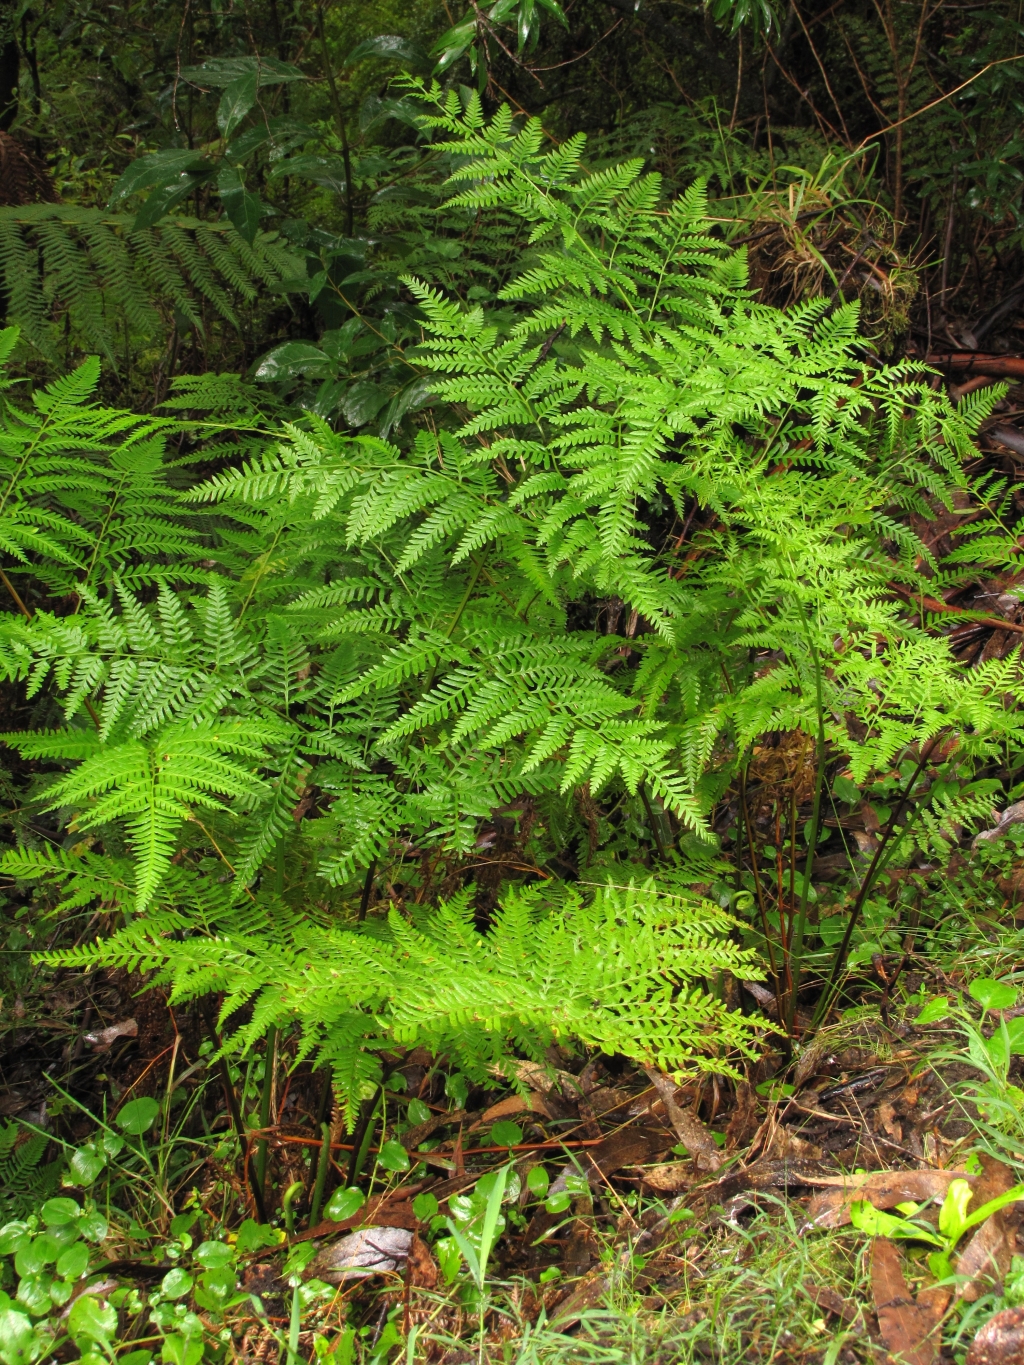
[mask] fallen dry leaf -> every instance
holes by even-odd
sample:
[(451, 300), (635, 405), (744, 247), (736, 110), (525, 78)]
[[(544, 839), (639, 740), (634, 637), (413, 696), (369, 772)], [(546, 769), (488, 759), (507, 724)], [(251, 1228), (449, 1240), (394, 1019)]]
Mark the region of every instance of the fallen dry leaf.
[(360, 1229), (320, 1252), (310, 1264), (310, 1273), (330, 1283), (338, 1284), (350, 1279), (362, 1279), (373, 1275), (394, 1272), (409, 1259), (415, 1235), (408, 1229), (376, 1226)]
[(857, 1177), (820, 1178), (808, 1183), (832, 1185), (812, 1200), (807, 1209), (801, 1231), (838, 1228), (850, 1223), (850, 1204), (856, 1201), (869, 1200), (877, 1209), (889, 1209), (905, 1201), (922, 1202), (936, 1196), (944, 1196), (953, 1179), (966, 1179), (973, 1187), (975, 1180), (962, 1171), (920, 1170), (877, 1172)]
[(431, 1289), (436, 1287), (438, 1280), (438, 1268), (426, 1243), (418, 1236), (414, 1234), (411, 1241), (406, 1259), (408, 1282), (411, 1287)]
[(802, 1138), (783, 1125), (775, 1129), (770, 1142), (763, 1156), (775, 1160), (788, 1158), (809, 1161), (820, 1161), (823, 1156), (823, 1148)]
[(645, 1187), (662, 1192), (676, 1192), (689, 1186), (694, 1180), (691, 1161), (680, 1161), (638, 1168), (637, 1173)]
[[(416, 1230), (420, 1225), (409, 1198), (396, 1190), (392, 1195), (372, 1196), (358, 1212), (348, 1219), (338, 1222), (326, 1219), (304, 1233), (298, 1234), (290, 1241), (302, 1241), (334, 1235), (368, 1221), (383, 1227), (395, 1227)], [(440, 1200), (472, 1183), (475, 1177), (465, 1177), (443, 1182), (432, 1187)]]
[(998, 1312), (978, 1331), (967, 1353), (965, 1365), (1024, 1365), (1024, 1307), (1015, 1307)]
[(902, 1141), (902, 1129), (895, 1117), (895, 1107), (890, 1101), (882, 1101), (877, 1107), (876, 1111), (878, 1128), (885, 1132), (898, 1143)]
[(871, 1288), (882, 1340), (888, 1351), (906, 1365), (932, 1365), (937, 1358), (941, 1340), (939, 1325), (949, 1299), (947, 1291), (924, 1290), (915, 1302), (904, 1279), (900, 1254), (894, 1242), (884, 1238), (874, 1238), (871, 1249)]
[[(603, 1183), (603, 1178), (627, 1166), (642, 1165), (667, 1148), (670, 1140), (663, 1131), (630, 1126), (614, 1133), (595, 1146), (586, 1150), (583, 1165), (591, 1184), (594, 1188)], [(576, 1169), (570, 1164), (566, 1168), (566, 1172)]]
[[(968, 1278), (957, 1290), (958, 1296), (969, 1302), (975, 1301), (1005, 1277), (1016, 1249), (1016, 1232), (1024, 1211), (1024, 1204), (1017, 1202), (994, 1213), (978, 1228), (962, 1253), (957, 1264), (957, 1274)], [(1016, 1182), (1013, 1172), (1007, 1165), (986, 1154), (981, 1154), (983, 1171), (976, 1181), (971, 1207), (977, 1208), (1011, 1189)]]
[(605, 1271), (592, 1272), (582, 1279), (572, 1292), (554, 1311), (551, 1321), (552, 1328), (563, 1331), (570, 1325), (578, 1321), (585, 1312), (600, 1303), (610, 1289), (612, 1277)]
[(108, 1051), (114, 1042), (120, 1037), (137, 1037), (139, 1030), (137, 1022), (133, 1017), (100, 1030), (83, 1034), (83, 1039), (98, 1053)]
[(623, 1088), (611, 1087), (604, 1087), (591, 1091), (588, 1097), (595, 1114), (599, 1116), (621, 1109), (624, 1113), (626, 1108), (636, 1097), (634, 1092)]
[(804, 1289), (813, 1302), (824, 1311), (831, 1313), (848, 1323), (856, 1321), (861, 1313), (860, 1306), (843, 1297), (834, 1287), (805, 1282)]
[(754, 1202), (757, 1191), (819, 1183), (821, 1179), (820, 1163), (787, 1159), (782, 1160), (760, 1160), (744, 1169), (734, 1170), (714, 1181), (699, 1187), (695, 1192), (695, 1197), (705, 1208), (721, 1204), (731, 1213), (743, 1205)]
[(726, 1150), (730, 1152), (746, 1145), (758, 1128), (757, 1097), (753, 1087), (746, 1081), (739, 1081), (736, 1086), (735, 1105), (726, 1129)]
[(581, 1087), (578, 1078), (571, 1073), (559, 1068), (532, 1061), (520, 1060), (507, 1062), (493, 1069), (496, 1075), (502, 1076), (506, 1079), (516, 1079), (534, 1091), (547, 1092), (557, 1085), (567, 1097), (574, 1098), (580, 1093)]
[(553, 1115), (543, 1096), (533, 1090), (523, 1095), (514, 1094), (496, 1103), (482, 1113), (480, 1123), (485, 1124), (523, 1112), (535, 1112), (552, 1119)]
[(675, 1098), (676, 1087), (668, 1077), (653, 1068), (645, 1067), (645, 1072), (664, 1103), (672, 1127), (683, 1146), (696, 1160), (699, 1168), (713, 1172), (721, 1167), (723, 1159), (710, 1132), (700, 1120), (677, 1104)]
[(435, 1114), (429, 1119), (406, 1130), (399, 1139), (403, 1146), (410, 1151), (429, 1138), (438, 1128), (476, 1119), (478, 1114), (470, 1115), (464, 1110), (459, 1110), (454, 1112)]

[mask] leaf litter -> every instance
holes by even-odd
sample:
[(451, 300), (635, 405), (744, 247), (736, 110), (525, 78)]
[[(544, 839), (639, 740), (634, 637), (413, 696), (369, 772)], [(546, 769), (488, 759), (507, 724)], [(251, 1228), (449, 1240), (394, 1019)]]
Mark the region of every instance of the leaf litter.
[[(449, 1228), (473, 1227), (475, 1193), (499, 1170), (509, 1174), (489, 1265), (488, 1358), (503, 1359), (501, 1342), (541, 1333), (579, 1343), (611, 1341), (605, 1306), (626, 1299), (638, 1305), (650, 1333), (669, 1332), (675, 1358), (726, 1358), (725, 1338), (754, 1360), (817, 1361), (835, 1344), (827, 1365), (877, 1358), (879, 1350), (908, 1365), (938, 1365), (957, 1301), (971, 1311), (993, 1302), (1018, 1255), (1024, 1203), (1012, 1199), (965, 1232), (954, 1249), (953, 1280), (947, 1285), (921, 1259), (932, 1247), (885, 1235), (864, 1236), (854, 1222), (864, 1204), (896, 1222), (908, 1216), (938, 1236), (939, 1210), (958, 1181), (969, 1190), (968, 1213), (1015, 1190), (1012, 1167), (977, 1147), (979, 1113), (955, 1095), (958, 1080), (977, 1073), (935, 1063), (936, 1043), (954, 1037), (945, 1022), (884, 1024), (876, 1010), (856, 1010), (822, 1029), (789, 1068), (770, 1052), (741, 1079), (708, 1075), (679, 1086), (660, 1072), (597, 1057), (583, 1066), (555, 1050), (546, 1066), (521, 1062), (514, 1075), (446, 1097), (441, 1060), (420, 1050), (388, 1059), (394, 1086), (383, 1093), (384, 1126), (376, 1118), (364, 1134), (370, 1189), (345, 1219), (324, 1214), (308, 1228), (310, 1180), (304, 1159), (321, 1148), (315, 1135), (318, 1078), (297, 1068), (272, 1123), (249, 1133), (250, 1146), (266, 1140), (270, 1175), (281, 1189), (300, 1178), (299, 1219), (282, 1248), (264, 1247), (248, 1256), (242, 1284), (264, 1298), (271, 1324), (286, 1317), (288, 1289), (280, 1256), (307, 1243), (312, 1253), (300, 1272), (308, 1286), (324, 1282), (335, 1294), (319, 1311), (323, 1330), (336, 1315), (370, 1324), (399, 1310), (407, 1332), (418, 1325), (427, 1359), (461, 1361), (459, 1340), (468, 1320)], [(760, 1291), (727, 1324), (714, 1310), (716, 1275), (763, 1286), (761, 1264), (784, 1255), (793, 1260), (785, 1290), (803, 1303), (803, 1329), (766, 1329), (773, 1303)], [(1024, 1359), (1024, 1331), (1015, 1307), (994, 1317), (970, 1350), (969, 1365), (1011, 1365)], [(348, 1185), (358, 1134), (348, 1138), (337, 1121), (332, 1125), (327, 1192)], [(162, 1266), (118, 1247), (106, 1277), (144, 1286)], [(142, 1078), (167, 1046), (155, 1035), (128, 1073)], [(1015, 1012), (992, 1001), (989, 1032), (1010, 1026)], [(236, 1191), (255, 1217), (251, 1165)], [(267, 1340), (253, 1323), (245, 1340), (257, 1355)], [(137, 1032), (120, 1029), (115, 1045), (137, 1046)]]

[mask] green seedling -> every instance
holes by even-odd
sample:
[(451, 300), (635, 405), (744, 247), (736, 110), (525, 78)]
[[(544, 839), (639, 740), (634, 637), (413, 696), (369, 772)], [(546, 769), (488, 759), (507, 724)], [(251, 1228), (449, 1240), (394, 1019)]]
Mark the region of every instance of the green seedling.
[(463, 1207), (468, 1217), (458, 1223), (450, 1217), (446, 1220), (451, 1237), (469, 1270), (476, 1288), (479, 1318), (479, 1362), (483, 1365), (484, 1353), (487, 1267), (493, 1247), (505, 1224), (501, 1209), (511, 1170), (511, 1166), (505, 1166), (479, 1181), (473, 1198)]
[(939, 1211), (938, 1230), (917, 1217), (928, 1204), (905, 1203), (897, 1206), (899, 1215), (876, 1209), (868, 1200), (851, 1203), (851, 1221), (854, 1226), (869, 1236), (887, 1237), (892, 1239), (924, 1242), (937, 1248), (928, 1258), (929, 1270), (939, 1280), (953, 1276), (952, 1254), (964, 1233), (981, 1224), (990, 1216), (1008, 1205), (1024, 1198), (1024, 1184), (1016, 1186), (970, 1212), (968, 1208), (974, 1192), (967, 1180), (958, 1179), (951, 1182)]

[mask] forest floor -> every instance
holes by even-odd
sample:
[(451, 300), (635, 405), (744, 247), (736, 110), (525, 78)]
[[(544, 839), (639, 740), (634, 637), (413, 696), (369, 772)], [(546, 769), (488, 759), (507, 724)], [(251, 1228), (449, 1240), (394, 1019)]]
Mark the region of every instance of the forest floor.
[[(1009, 902), (986, 918), (952, 924), (946, 954), (926, 959), (908, 941), (899, 963), (876, 961), (842, 1011), (788, 1062), (778, 1035), (743, 1081), (713, 1074), (677, 1089), (613, 1059), (552, 1052), (548, 1068), (524, 1063), (517, 1077), (474, 1088), (421, 1050), (387, 1057), (388, 1075), (352, 1135), (329, 1109), (328, 1091), (282, 1036), (267, 1084), (264, 1058), (215, 1063), (212, 1020), (123, 975), (57, 973), (17, 999), (5, 1030), (0, 1115), (18, 1122), (0, 1130), (3, 1286), (15, 1306), (60, 1277), (31, 1259), (31, 1248), (75, 1221), (90, 1250), (90, 1271), (71, 1292), (78, 1318), (60, 1303), (33, 1330), (49, 1354), (69, 1360), (69, 1321), (94, 1342), (98, 1360), (197, 1362), (206, 1359), (373, 1361), (815, 1361), (824, 1365), (895, 1357), (911, 1365), (963, 1359), (979, 1324), (1024, 1300), (1014, 1169), (1024, 1160), (1024, 1121), (1015, 1084), (1016, 986), (1024, 936)], [(966, 1181), (970, 1212), (1010, 1190), (1010, 1201), (952, 1237), (950, 1186)], [(0, 1340), (5, 1365), (38, 1359), (42, 1346)], [(972, 1351), (971, 1362), (1017, 1360), (1019, 1326), (1008, 1353)], [(331, 1168), (316, 1190), (321, 1133), (330, 1137)], [(749, 983), (746, 1006), (765, 1005), (765, 988)], [(192, 1288), (199, 1312), (185, 1312), (181, 1296)], [(477, 1253), (475, 1268), (453, 1230)], [(90, 1211), (107, 1225), (89, 1234)]]

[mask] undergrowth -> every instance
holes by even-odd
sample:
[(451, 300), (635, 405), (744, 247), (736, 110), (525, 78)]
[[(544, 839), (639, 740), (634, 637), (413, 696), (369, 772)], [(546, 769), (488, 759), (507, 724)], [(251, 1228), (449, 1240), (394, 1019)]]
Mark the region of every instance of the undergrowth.
[[(9, 326), (0, 333), (0, 674), (5, 684), (4, 1008), (12, 1098), (0, 1129), (0, 1364), (215, 1365), (231, 1360), (368, 1365), (445, 1361), (865, 1361), (887, 1333), (873, 1259), (886, 1232), (905, 1241), (908, 1294), (949, 1293), (935, 1331), (958, 1360), (977, 1325), (1019, 1297), (1013, 1260), (966, 1296), (954, 1262), (985, 1156), (1013, 1183), (1024, 1161), (1024, 1028), (1018, 1008), (1022, 836), (1019, 503), (1012, 473), (982, 453), (1006, 385), (947, 392), (919, 352), (896, 359), (917, 281), (899, 246), (907, 178), (931, 144), (899, 143), (890, 209), (879, 204), (869, 156), (808, 136), (797, 168), (717, 116), (661, 112), (593, 140), (549, 137), (539, 120), (485, 99), (490, 41), (465, 17), (439, 41), (440, 62), (472, 61), (480, 90), (403, 75), (374, 97), (355, 156), (328, 63), (340, 149), (327, 158), (303, 150), (321, 134), (287, 112), (257, 120), (262, 86), (301, 89), (307, 74), (284, 59), (210, 58), (178, 75), (218, 95), (215, 139), (142, 151), (110, 186), (109, 209), (19, 204), (0, 210)], [(801, 1224), (812, 1193), (889, 1163), (963, 1182), (818, 1230)], [(182, 337), (227, 325), (262, 337), (274, 308), (318, 307), (317, 337), (247, 350), (248, 373), (173, 374)], [(267, 208), (279, 180), (335, 195), (333, 231)], [(165, 348), (146, 404), (104, 403), (116, 368)], [(898, 110), (916, 93), (893, 28)], [(519, 51), (530, 53), (537, 13), (518, 8)], [(377, 148), (370, 133), (393, 123), (406, 131)], [(400, 51), (378, 39), (354, 61)]]

